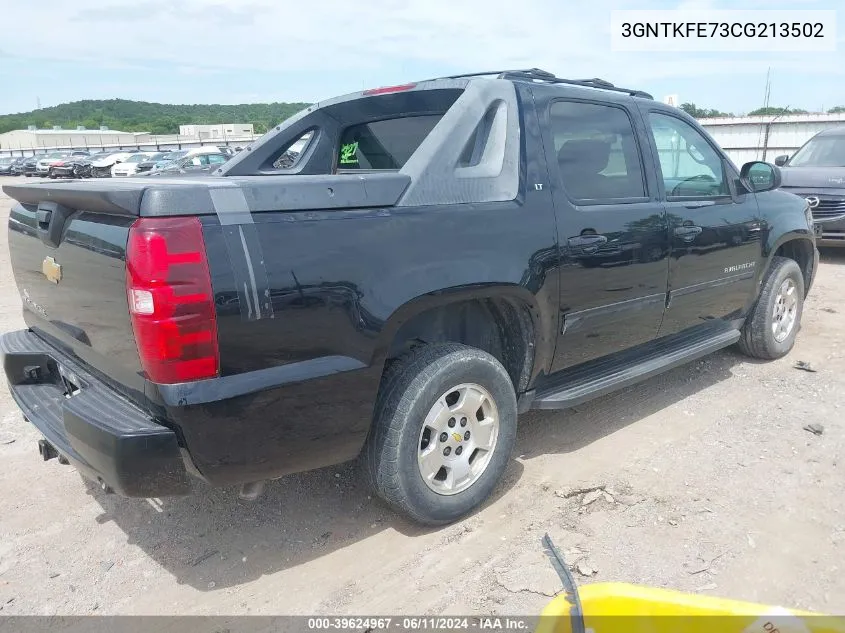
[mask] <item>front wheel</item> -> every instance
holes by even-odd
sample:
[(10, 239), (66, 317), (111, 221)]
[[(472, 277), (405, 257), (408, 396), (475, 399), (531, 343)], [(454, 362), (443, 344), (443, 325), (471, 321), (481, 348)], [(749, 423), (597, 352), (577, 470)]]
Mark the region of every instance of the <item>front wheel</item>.
[(481, 505), (493, 491), (506, 467), (515, 441), (517, 413), (515, 392), (508, 373), (497, 359), (485, 352), (465, 345), (447, 343), (422, 346), (394, 363), (385, 374), (376, 407), (373, 425), (363, 453), (364, 467), (376, 493), (394, 508), (422, 524), (437, 525), (452, 522)]
[(785, 356), (793, 348), (798, 330), (803, 310), (804, 291), (804, 281), (801, 269), (794, 260), (778, 256), (773, 258), (760, 292), (756, 305), (746, 319), (739, 342), (740, 349), (751, 357), (770, 360)]

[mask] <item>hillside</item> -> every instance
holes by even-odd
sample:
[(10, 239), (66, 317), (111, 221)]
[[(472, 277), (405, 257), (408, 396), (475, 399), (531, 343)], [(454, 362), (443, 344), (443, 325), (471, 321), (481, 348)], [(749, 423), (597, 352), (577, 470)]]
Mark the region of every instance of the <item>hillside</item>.
[(71, 130), (80, 124), (91, 130), (103, 125), (122, 131), (142, 131), (157, 134), (179, 133), (179, 125), (189, 124), (254, 123), (257, 134), (263, 132), (309, 105), (304, 103), (276, 103), (225, 105), (213, 104), (175, 105), (117, 99), (105, 100), (84, 100), (17, 114), (0, 115), (0, 133), (35, 125), (39, 128), (49, 128), (58, 125)]

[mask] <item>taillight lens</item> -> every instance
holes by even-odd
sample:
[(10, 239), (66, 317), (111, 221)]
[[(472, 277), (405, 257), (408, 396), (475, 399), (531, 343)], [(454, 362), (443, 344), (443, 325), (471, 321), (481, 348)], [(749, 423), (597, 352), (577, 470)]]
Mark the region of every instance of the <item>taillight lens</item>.
[(128, 301), (136, 343), (143, 368), (151, 381), (166, 384), (212, 378), (219, 374), (219, 357), (215, 311), (210, 275), (200, 221), (196, 218), (142, 218), (133, 223), (129, 232), (126, 261)]

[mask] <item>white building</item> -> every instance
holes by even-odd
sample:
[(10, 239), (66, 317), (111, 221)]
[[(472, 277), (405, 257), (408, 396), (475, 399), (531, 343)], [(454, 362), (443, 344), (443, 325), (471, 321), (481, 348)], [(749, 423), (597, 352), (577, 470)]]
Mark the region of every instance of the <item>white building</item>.
[(699, 122), (726, 152), (737, 166), (753, 160), (765, 160), (771, 164), (778, 155), (792, 154), (815, 134), (830, 127), (845, 126), (845, 113), (837, 114), (800, 114), (769, 116), (755, 116), (700, 119)]
[(180, 125), (180, 136), (184, 136), (201, 139), (212, 139), (224, 141), (228, 138), (254, 136), (254, 130), (253, 124), (241, 124), (231, 123), (229, 124), (199, 125), (198, 124), (186, 125)]
[(136, 138), (142, 134), (113, 130), (103, 127), (97, 130), (80, 127), (73, 129), (62, 129), (58, 126), (51, 129), (36, 129), (34, 125), (24, 130), (15, 130), (0, 134), (0, 153), (4, 154), (20, 150), (75, 149), (94, 148), (106, 146), (129, 147), (137, 145)]

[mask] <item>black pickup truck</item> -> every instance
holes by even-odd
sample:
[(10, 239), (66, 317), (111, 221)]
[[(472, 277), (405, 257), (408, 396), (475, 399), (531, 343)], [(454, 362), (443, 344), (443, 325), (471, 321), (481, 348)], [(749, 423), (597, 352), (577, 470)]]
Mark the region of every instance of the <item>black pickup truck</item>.
[(378, 494), (395, 508), (428, 525), (450, 522), (479, 506), (494, 489), (514, 446), (518, 413), (531, 409), (565, 409), (736, 343), (750, 356), (772, 360), (789, 353), (799, 329), (803, 303), (819, 263), (806, 201), (779, 189), (779, 168), (755, 161), (738, 170), (693, 118), (642, 93), (597, 80), (567, 80), (533, 69), (451, 77), (365, 91), (316, 104), (297, 114), (208, 176), (10, 184), (2, 189), (16, 201), (8, 221), (11, 259), (28, 329), (2, 335), (0, 349), (10, 390), (28, 420), (42, 432), (41, 456), (72, 464), (107, 491), (140, 498), (187, 494), (194, 476), (215, 485), (241, 485), (244, 497), (257, 496), (265, 480), (358, 459)]

